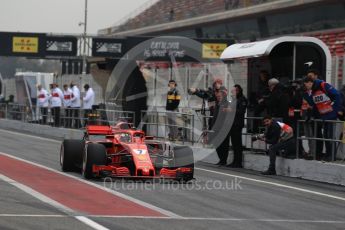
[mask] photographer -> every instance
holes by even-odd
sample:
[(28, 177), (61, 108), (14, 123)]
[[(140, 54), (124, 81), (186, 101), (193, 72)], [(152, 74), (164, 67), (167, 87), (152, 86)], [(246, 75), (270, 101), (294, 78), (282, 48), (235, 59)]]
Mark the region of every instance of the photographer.
[(263, 123), (266, 128), (266, 132), (264, 134), (253, 136), (252, 141), (259, 140), (265, 141), (267, 144), (271, 144), (268, 150), (268, 154), (270, 158), (270, 163), (268, 168), (269, 169), (261, 173), (264, 175), (276, 175), (275, 165), (276, 159), (276, 155), (278, 151), (284, 150), (288, 152), (292, 151), (295, 146), (295, 141), (293, 137), (293, 129), (286, 124), (273, 120), (271, 116), (268, 115), (263, 118)]
[[(216, 151), (220, 161), (216, 165), (222, 166), (227, 164), (227, 160), (229, 151), (229, 147), (230, 135), (231, 134), (230, 129), (225, 129), (226, 131), (225, 136), (221, 135), (223, 131), (223, 127), (230, 125), (229, 121), (231, 121), (231, 116), (232, 110), (230, 102), (227, 99), (227, 89), (221, 85), (220, 89), (215, 91), (216, 103), (214, 111), (214, 115), (212, 118), (212, 123), (213, 124), (212, 130), (214, 131), (211, 142), (213, 142), (217, 140), (221, 141), (220, 145), (216, 146)], [(220, 136), (222, 137), (222, 140), (219, 140)]]
[[(212, 86), (207, 89), (203, 90), (204, 89), (192, 88), (188, 89), (188, 93), (192, 95), (195, 95), (203, 99), (207, 100), (211, 117), (214, 116), (214, 112), (216, 104), (216, 99), (215, 92), (220, 89), (223, 84), (222, 80), (220, 79), (215, 79)], [(213, 124), (212, 123), (212, 118), (209, 118), (208, 129), (211, 129)]]

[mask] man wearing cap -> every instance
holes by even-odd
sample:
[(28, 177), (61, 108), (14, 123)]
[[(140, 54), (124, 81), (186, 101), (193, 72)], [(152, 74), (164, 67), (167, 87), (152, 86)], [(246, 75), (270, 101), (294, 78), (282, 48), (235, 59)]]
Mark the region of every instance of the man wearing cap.
[(92, 88), (87, 84), (85, 84), (84, 87), (85, 92), (85, 96), (83, 97), (83, 101), (84, 117), (85, 121), (84, 122), (84, 126), (88, 125), (87, 124), (87, 119), (89, 118), (89, 114), (92, 113), (92, 107), (94, 103), (95, 95), (95, 94)]
[(65, 115), (64, 124), (65, 127), (69, 128), (71, 127), (72, 117), (71, 102), (72, 94), (72, 90), (67, 86), (69, 85), (65, 84), (63, 86), (63, 94), (64, 96), (63, 103), (65, 111)]
[(72, 115), (74, 122), (74, 128), (78, 128), (77, 129), (81, 127), (80, 116), (79, 112), (81, 104), (80, 97), (80, 91), (76, 84), (72, 81), (70, 85), (72, 92), (71, 98), (71, 102), (70, 106), (72, 111)]
[(169, 136), (170, 140), (175, 140), (177, 137), (178, 130), (176, 124), (177, 126), (176, 117), (176, 112), (178, 112), (178, 108), (181, 98), (179, 92), (176, 87), (177, 87), (175, 80), (170, 80), (168, 84), (169, 88), (167, 95), (166, 107), (168, 122), (170, 130)]
[(54, 118), (54, 125), (55, 127), (59, 127), (60, 125), (60, 110), (62, 103), (64, 97), (62, 92), (61, 89), (59, 89), (57, 84), (55, 83), (54, 83), (50, 85), (51, 89), (51, 93), (50, 97), (51, 105), (52, 115)]
[[(322, 80), (316, 79), (308, 73), (307, 77), (304, 80), (304, 84), (306, 91), (304, 95), (304, 98), (307, 102), (317, 113), (320, 119), (325, 120), (336, 120), (340, 111), (340, 100), (341, 100), (339, 92), (331, 85), (327, 83)], [(323, 126), (323, 133), (320, 133), (320, 128), (317, 127), (318, 132), (316, 137), (322, 137), (326, 139), (334, 139), (334, 123), (328, 122), (321, 123), (318, 124)], [(326, 150), (326, 154), (322, 158), (327, 161), (331, 160), (335, 160), (336, 156), (334, 143), (329, 141), (325, 141)], [(322, 140), (317, 142), (316, 154), (321, 154), (323, 149), (323, 144)]]
[(48, 109), (49, 103), (49, 95), (47, 91), (47, 90), (44, 89), (40, 83), (38, 86), (37, 84), (38, 94), (38, 100), (37, 104), (40, 109), (40, 111), (42, 118), (41, 124), (46, 124), (47, 120)]

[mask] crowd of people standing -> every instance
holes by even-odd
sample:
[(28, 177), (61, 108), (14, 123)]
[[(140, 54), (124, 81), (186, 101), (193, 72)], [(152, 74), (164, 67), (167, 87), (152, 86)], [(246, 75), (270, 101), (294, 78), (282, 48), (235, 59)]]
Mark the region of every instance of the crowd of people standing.
[[(80, 111), (82, 110), (84, 113), (84, 121), (86, 121), (89, 115), (92, 111), (92, 107), (94, 104), (95, 94), (92, 88), (87, 84), (84, 85), (84, 95), (82, 96), (79, 88), (76, 83), (72, 82), (70, 85), (63, 85), (63, 90), (60, 89), (57, 83), (50, 84), (50, 90), (49, 92), (40, 85), (41, 84), (37, 85), (38, 95), (38, 100), (37, 104), (39, 108), (41, 117), (41, 124), (47, 124), (49, 116), (48, 115), (49, 108), (53, 119), (53, 126), (59, 127), (63, 124), (64, 127), (71, 128), (82, 128), (82, 123), (80, 117)], [(61, 111), (62, 107), (64, 110), (64, 117), (65, 118), (61, 119)]]

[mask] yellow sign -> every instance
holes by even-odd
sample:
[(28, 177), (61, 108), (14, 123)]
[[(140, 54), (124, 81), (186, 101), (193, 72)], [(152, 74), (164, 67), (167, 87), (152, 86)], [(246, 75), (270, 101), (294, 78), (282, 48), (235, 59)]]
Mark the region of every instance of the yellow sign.
[(13, 37), (13, 44), (12, 51), (15, 53), (38, 53), (38, 37)]
[(225, 43), (203, 43), (202, 46), (202, 58), (220, 58), (221, 53), (224, 51), (227, 46), (227, 44)]

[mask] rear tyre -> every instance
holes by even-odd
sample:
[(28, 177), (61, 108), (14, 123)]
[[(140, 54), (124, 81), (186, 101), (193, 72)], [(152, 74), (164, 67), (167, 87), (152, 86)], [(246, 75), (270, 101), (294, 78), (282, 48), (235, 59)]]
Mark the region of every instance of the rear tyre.
[(60, 150), (60, 163), (62, 171), (67, 172), (73, 171), (77, 171), (78, 169), (78, 165), (80, 165), (82, 161), (82, 156), (84, 151), (85, 143), (83, 140), (63, 140)]
[(173, 150), (174, 152), (174, 168), (184, 167), (185, 168), (191, 168), (191, 173), (185, 174), (177, 175), (177, 179), (181, 181), (186, 182), (193, 179), (194, 177), (194, 159), (193, 152), (191, 148), (187, 146), (174, 146)]
[(92, 170), (92, 166), (95, 165), (106, 165), (107, 161), (106, 149), (104, 145), (91, 143), (92, 144), (88, 144), (86, 150), (84, 154), (83, 160), (82, 173), (83, 177), (87, 179), (90, 179), (95, 177)]

